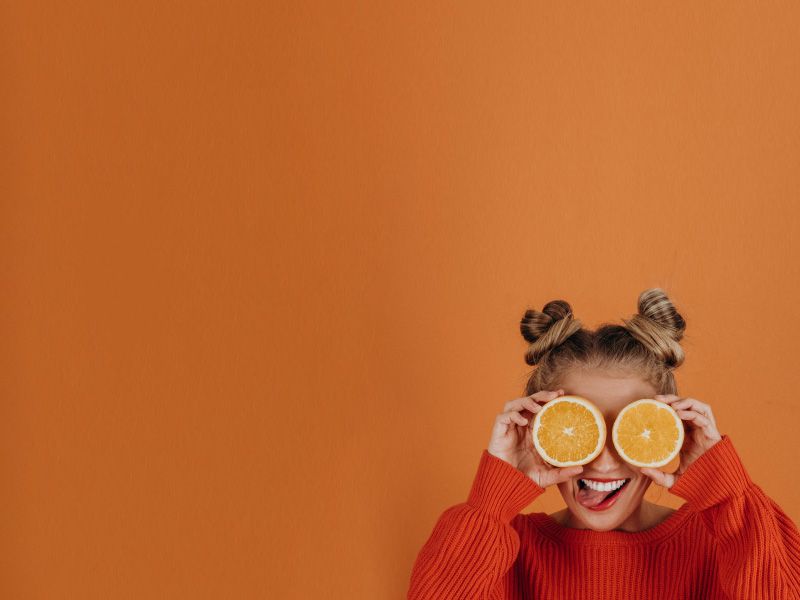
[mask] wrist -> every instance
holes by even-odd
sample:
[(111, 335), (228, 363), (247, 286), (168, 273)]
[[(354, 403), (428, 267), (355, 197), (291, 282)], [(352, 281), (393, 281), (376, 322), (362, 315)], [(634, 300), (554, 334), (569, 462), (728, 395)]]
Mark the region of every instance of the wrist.
[(507, 522), (545, 491), (538, 484), (507, 461), (485, 450), (481, 457), (478, 470), (468, 497), (467, 503), (474, 507), (489, 513), (502, 520)]
[(511, 457), (501, 452), (495, 452), (490, 449), (486, 449), (488, 454), (505, 462), (514, 468), (518, 468), (518, 465), (513, 461)]

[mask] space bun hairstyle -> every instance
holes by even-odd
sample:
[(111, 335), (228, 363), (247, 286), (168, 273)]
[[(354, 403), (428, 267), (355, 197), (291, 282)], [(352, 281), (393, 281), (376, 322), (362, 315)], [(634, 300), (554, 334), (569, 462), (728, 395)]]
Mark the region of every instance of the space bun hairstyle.
[(638, 376), (652, 385), (658, 394), (674, 394), (678, 391), (672, 371), (684, 362), (684, 353), (680, 343), (687, 324), (662, 288), (649, 288), (639, 295), (638, 312), (629, 319), (622, 319), (623, 324), (603, 323), (595, 331), (584, 328), (579, 320), (575, 319), (570, 304), (564, 300), (554, 300), (547, 303), (541, 311), (527, 308), (520, 323), (521, 334), (529, 345), (525, 355), (527, 365), (537, 365), (526, 383), (525, 394), (529, 395), (544, 389), (557, 389), (566, 373), (575, 369), (608, 371), (617, 376)]

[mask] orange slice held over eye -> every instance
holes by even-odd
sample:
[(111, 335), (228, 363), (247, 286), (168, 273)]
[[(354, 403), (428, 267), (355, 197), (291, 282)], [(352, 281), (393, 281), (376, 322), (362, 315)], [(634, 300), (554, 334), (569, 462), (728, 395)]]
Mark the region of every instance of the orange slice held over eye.
[(685, 435), (683, 423), (676, 411), (666, 403), (652, 399), (640, 399), (625, 406), (617, 416), (612, 429), (612, 441), (619, 454), (625, 461), (640, 467), (659, 467), (665, 465), (678, 455), (682, 447)]
[[(556, 467), (565, 467), (588, 464), (598, 456), (606, 442), (607, 431), (604, 418), (598, 407), (587, 399), (576, 395), (566, 395), (547, 402), (535, 416), (531, 431), (534, 446), (543, 460)], [(653, 468), (666, 465), (679, 454), (685, 439), (684, 425), (676, 411), (668, 403), (646, 398), (637, 400), (625, 406), (616, 417), (612, 430), (612, 442), (621, 458), (632, 465)]]
[(600, 453), (606, 441), (606, 426), (602, 413), (592, 402), (580, 396), (566, 394), (548, 402), (536, 413), (532, 427), (532, 436), (534, 445), (541, 458), (555, 467), (565, 467), (585, 464), (595, 459)]

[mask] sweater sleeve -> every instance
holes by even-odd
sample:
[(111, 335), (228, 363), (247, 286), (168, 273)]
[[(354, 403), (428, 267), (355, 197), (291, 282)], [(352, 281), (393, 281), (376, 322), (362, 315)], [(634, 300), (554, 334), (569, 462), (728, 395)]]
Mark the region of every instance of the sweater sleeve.
[(742, 600), (774, 598), (787, 599), (800, 599), (800, 533), (790, 517), (750, 478), (729, 437), (725, 435), (716, 443), (690, 465), (669, 492), (685, 499), (700, 515), (703, 523), (715, 541), (719, 584), (731, 598)]
[(413, 565), (408, 596), (408, 600), (453, 600), (458, 599), (485, 600), (506, 598), (509, 593), (507, 575), (519, 551), (520, 537), (510, 522), (520, 511), (545, 491), (529, 477), (508, 463), (490, 454), (484, 449), (466, 502), (449, 507), (439, 517), (430, 536), (420, 551)]

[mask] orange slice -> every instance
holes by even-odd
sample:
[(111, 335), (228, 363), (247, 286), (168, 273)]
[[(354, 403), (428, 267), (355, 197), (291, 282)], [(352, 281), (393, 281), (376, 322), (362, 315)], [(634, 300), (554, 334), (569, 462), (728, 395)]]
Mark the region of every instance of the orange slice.
[(543, 460), (557, 467), (563, 467), (586, 464), (596, 458), (602, 450), (606, 439), (606, 425), (601, 411), (590, 401), (582, 397), (574, 395), (566, 395), (547, 402), (535, 416), (532, 428), (533, 444)]
[(684, 426), (676, 411), (666, 403), (652, 399), (640, 399), (625, 406), (617, 416), (612, 429), (612, 441), (620, 456), (629, 463), (641, 467), (659, 467), (668, 463), (679, 454), (684, 441)]

